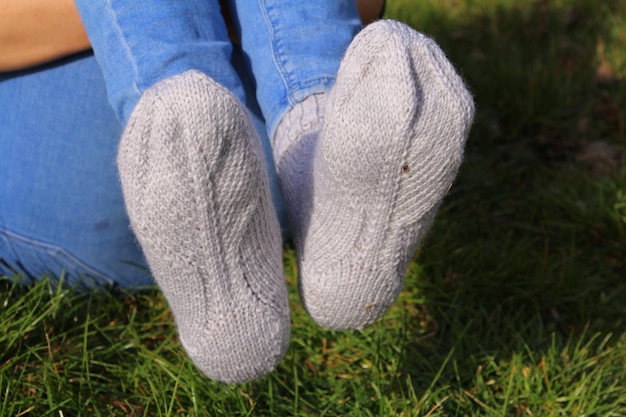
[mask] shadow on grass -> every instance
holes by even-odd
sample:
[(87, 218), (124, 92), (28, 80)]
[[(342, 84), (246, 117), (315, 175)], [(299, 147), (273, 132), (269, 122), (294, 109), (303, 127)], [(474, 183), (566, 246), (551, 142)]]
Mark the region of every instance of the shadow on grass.
[[(624, 163), (626, 87), (623, 81), (626, 41), (623, 34), (626, 3), (622, 1), (603, 2), (602, 7), (591, 1), (537, 1), (529, 2), (482, 2), (484, 6), (443, 6), (431, 1), (412, 6), (391, 4), (390, 14), (435, 38), (465, 78), (477, 101), (477, 117), (467, 149), (466, 162), (407, 280), (407, 291), (413, 288), (425, 299), (418, 312), (422, 324), (410, 313), (407, 317), (407, 338), (401, 370), (410, 375), (417, 391), (427, 390), (438, 367), (447, 362), (446, 374), (463, 382), (471, 380), (486, 357), (505, 359), (521, 351), (532, 351), (539, 360), (555, 345), (562, 347), (576, 338), (587, 340), (612, 333), (607, 346), (618, 341), (626, 329), (626, 174)], [(411, 297), (405, 295), (403, 306), (410, 309)], [(454, 348), (452, 359), (446, 356)]]

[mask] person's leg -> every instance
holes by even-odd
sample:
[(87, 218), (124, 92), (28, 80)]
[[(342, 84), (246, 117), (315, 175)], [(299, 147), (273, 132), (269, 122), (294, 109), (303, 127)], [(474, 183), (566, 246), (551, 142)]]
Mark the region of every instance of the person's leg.
[(45, 275), (61, 277), (69, 284), (83, 283), (89, 285), (117, 285), (128, 288), (153, 284), (141, 251), (129, 227), (115, 164), (117, 141), (122, 129), (107, 101), (102, 76), (93, 56), (84, 56), (34, 70), (0, 75), (0, 194), (0, 257), (6, 264), (0, 264), (0, 274), (20, 273), (27, 279), (38, 279)]
[(282, 266), (282, 241), (275, 211), (272, 204), (260, 141), (245, 107), (243, 88), (230, 62), (231, 48), (217, 0), (191, 0), (180, 2), (117, 0), (78, 0), (77, 5), (97, 59), (103, 71), (111, 103), (126, 127), (120, 141), (117, 163), (130, 222), (155, 278), (172, 308), (183, 346), (199, 368), (213, 378), (226, 382), (236, 382), (255, 378), (272, 370), (287, 349), (290, 325), (286, 289)]
[(228, 89), (243, 102), (245, 97), (238, 75), (230, 64), (232, 45), (228, 38), (217, 0), (192, 0), (173, 2), (145, 0), (134, 1), (126, 0), (75, 0), (76, 6), (105, 79), (109, 100), (121, 122), (125, 125), (133, 109), (145, 91), (158, 82), (190, 70), (196, 70), (204, 73)]
[(255, 81), (257, 99), (265, 118), (269, 135), (273, 138), (276, 127), (283, 115), (295, 105), (311, 95), (325, 93), (331, 88), (335, 81), (340, 62), (349, 44), (362, 25), (354, 0), (332, 0), (289, 2), (274, 0), (228, 0), (243, 49), (246, 55), (250, 72)]
[(260, 0), (248, 3), (238, 0), (236, 6), (244, 49), (247, 53), (257, 82), (257, 96), (268, 122), (278, 174), (289, 210), (298, 250), (300, 290), (306, 309), (320, 325), (336, 329), (361, 328), (383, 314), (395, 300), (401, 288), (406, 267), (429, 226), (440, 202), (452, 183), (462, 159), (464, 143), (473, 117), (473, 103), (470, 95), (442, 52), (433, 41), (397, 22), (381, 21), (371, 24), (354, 38), (356, 13), (353, 1), (330, 0), (303, 2), (288, 6), (274, 0)]

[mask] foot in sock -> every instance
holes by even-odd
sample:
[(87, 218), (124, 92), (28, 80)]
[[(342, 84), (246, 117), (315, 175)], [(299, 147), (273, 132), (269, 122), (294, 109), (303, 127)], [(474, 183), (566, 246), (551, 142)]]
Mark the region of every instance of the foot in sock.
[(190, 71), (160, 82), (145, 92), (133, 112), (119, 147), (118, 166), (131, 225), (143, 249), (154, 276), (168, 301), (178, 326), (181, 342), (194, 363), (210, 377), (225, 382), (239, 382), (256, 378), (273, 370), (287, 349), (290, 327), (286, 288), (282, 266), (282, 242), (279, 225), (270, 198), (266, 170), (258, 138), (245, 109), (233, 95), (208, 77), (196, 71)]
[(430, 39), (397, 22), (380, 21), (366, 27), (352, 42), (341, 64), (335, 85), (327, 96), (311, 96), (288, 112), (277, 128), (274, 143), (277, 168), (295, 232), (299, 262), (299, 280), (301, 295), (307, 310), (320, 326), (336, 329), (359, 329), (371, 323), (387, 311), (400, 292), (407, 266), (431, 223), (442, 199), (450, 188), (462, 161), (464, 144), (473, 118), (473, 100), (441, 49)]

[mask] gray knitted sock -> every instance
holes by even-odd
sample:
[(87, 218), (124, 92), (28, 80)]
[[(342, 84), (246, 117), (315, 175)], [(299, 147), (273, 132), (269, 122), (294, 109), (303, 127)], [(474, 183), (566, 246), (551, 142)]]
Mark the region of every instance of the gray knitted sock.
[(473, 100), (444, 54), (432, 40), (397, 22), (379, 21), (368, 26), (353, 40), (340, 66), (336, 83), (327, 97), (323, 119), (314, 120), (312, 109), (325, 101), (319, 97), (306, 100), (287, 114), (278, 127), (275, 138), (277, 167), (294, 225), (299, 259), (300, 290), (306, 309), (321, 326), (337, 329), (358, 329), (374, 321), (390, 307), (401, 289), (406, 268), (432, 221), (440, 203), (450, 187), (462, 160), (464, 144), (473, 118)]
[(282, 266), (282, 243), (279, 225), (270, 198), (267, 176), (259, 140), (245, 109), (231, 93), (206, 76), (196, 71), (190, 71), (162, 81), (145, 92), (132, 114), (121, 141), (118, 157), (118, 166), (131, 225), (142, 247), (155, 278), (168, 301), (178, 326), (181, 342), (196, 365), (212, 378), (229, 383), (253, 379), (273, 370), (287, 349), (290, 327), (286, 288)]

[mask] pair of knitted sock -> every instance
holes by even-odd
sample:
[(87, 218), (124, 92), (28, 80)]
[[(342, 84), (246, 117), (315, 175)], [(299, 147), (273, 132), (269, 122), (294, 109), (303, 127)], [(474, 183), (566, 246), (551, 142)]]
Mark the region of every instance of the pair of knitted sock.
[[(440, 49), (431, 40), (397, 22), (381, 21), (368, 26), (353, 40), (341, 64), (334, 88), (327, 94), (311, 96), (291, 109), (282, 119), (273, 138), (274, 156), (296, 238), (302, 299), (307, 310), (320, 325), (336, 329), (362, 328), (384, 313), (399, 294), (406, 266), (431, 222), (461, 163), (464, 143), (473, 117), (473, 100)], [(259, 140), (243, 105), (231, 93), (201, 73), (192, 71), (165, 80), (146, 91), (134, 110), (120, 144), (118, 164), (130, 220), (150, 266), (174, 313), (183, 346), (197, 366), (211, 377), (228, 383), (253, 379), (273, 370), (288, 346), (290, 326), (286, 289), (282, 269), (282, 240), (272, 204)]]

